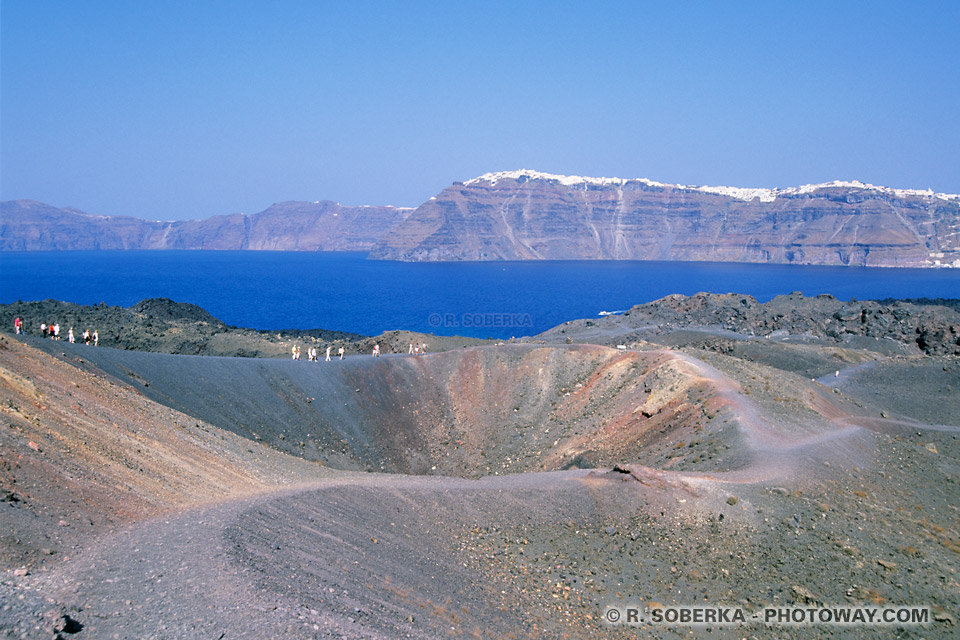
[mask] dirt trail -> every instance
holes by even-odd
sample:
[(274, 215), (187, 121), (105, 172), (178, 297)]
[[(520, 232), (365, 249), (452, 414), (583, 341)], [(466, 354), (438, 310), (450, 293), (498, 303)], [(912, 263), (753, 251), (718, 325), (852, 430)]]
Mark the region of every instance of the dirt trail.
[[(485, 637), (494, 629), (505, 635), (526, 625), (518, 611), (510, 611), (506, 597), (494, 598), (478, 573), (467, 569), (449, 550), (448, 529), (437, 518), (447, 516), (449, 525), (459, 525), (469, 512), (493, 514), (519, 489), (515, 480), (489, 482), (403, 476), (365, 476), (326, 481), (305, 489), (226, 503), (140, 524), (104, 540), (93, 550), (61, 566), (55, 575), (35, 582), (34, 586), (64, 602), (77, 602), (91, 637), (222, 637), (245, 638), (286, 637), (328, 637), (345, 638), (444, 637), (477, 631)], [(576, 490), (576, 477), (566, 473), (545, 485), (527, 477), (518, 492), (567, 486), (565, 493)]]

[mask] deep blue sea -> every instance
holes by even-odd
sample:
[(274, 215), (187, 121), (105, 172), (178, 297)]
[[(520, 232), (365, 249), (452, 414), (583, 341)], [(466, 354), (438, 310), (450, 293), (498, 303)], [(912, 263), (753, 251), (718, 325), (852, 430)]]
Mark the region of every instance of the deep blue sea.
[(762, 301), (797, 290), (809, 296), (828, 292), (843, 300), (895, 297), (960, 297), (960, 269), (890, 269), (715, 263), (562, 261), (540, 262), (420, 263), (366, 261), (364, 253), (119, 251), (83, 252), (0, 252), (0, 303), (51, 298), (78, 303), (129, 306), (145, 298), (160, 297), (197, 304), (229, 324), (260, 329), (321, 328), (369, 334), (400, 328), (446, 335), (504, 338), (538, 333), (570, 319), (595, 317), (602, 311), (618, 311), (674, 293), (691, 294), (702, 291), (747, 293)]

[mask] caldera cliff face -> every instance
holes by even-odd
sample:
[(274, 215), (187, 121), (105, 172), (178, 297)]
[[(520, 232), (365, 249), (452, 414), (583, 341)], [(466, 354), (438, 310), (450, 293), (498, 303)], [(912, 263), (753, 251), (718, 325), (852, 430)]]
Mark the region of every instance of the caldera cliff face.
[(960, 260), (956, 230), (960, 227), (960, 198), (921, 191), (891, 189), (858, 183), (834, 183), (779, 190), (669, 185), (650, 181), (571, 177), (520, 171), (488, 174), (464, 183), (456, 183), (425, 203), (374, 246), (371, 259), (418, 261), (475, 260), (588, 259), (714, 261), (913, 267), (947, 265)]

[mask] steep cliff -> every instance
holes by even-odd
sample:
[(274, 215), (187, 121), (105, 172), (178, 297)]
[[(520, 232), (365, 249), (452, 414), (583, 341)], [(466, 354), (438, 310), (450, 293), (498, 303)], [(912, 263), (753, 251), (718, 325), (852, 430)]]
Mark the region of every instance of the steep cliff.
[(410, 213), (411, 209), (391, 207), (345, 207), (332, 202), (282, 202), (254, 215), (237, 214), (216, 216), (200, 220), (165, 222), (126, 217), (90, 215), (73, 209), (61, 209), (30, 200), (18, 200), (0, 203), (0, 250), (63, 250), (132, 249), (157, 250), (167, 249), (349, 251), (368, 251), (376, 241)]
[(370, 259), (414, 261), (491, 260), (672, 260), (915, 267), (960, 265), (960, 196), (881, 187), (855, 182), (838, 182), (783, 189), (750, 189), (672, 185), (640, 179), (590, 178), (517, 171), (487, 174), (464, 183), (455, 183), (414, 210), (391, 207), (345, 207), (332, 202), (282, 202), (254, 215), (234, 214), (189, 221), (164, 222), (125, 217), (98, 216), (24, 200), (0, 203), (0, 250), (154, 249), (370, 251)]
[(464, 183), (455, 183), (425, 203), (374, 246), (369, 258), (404, 261), (571, 259), (719, 261), (914, 267), (956, 263), (960, 267), (960, 196), (840, 182), (778, 190), (672, 185), (649, 181), (550, 175), (531, 171), (490, 173)]

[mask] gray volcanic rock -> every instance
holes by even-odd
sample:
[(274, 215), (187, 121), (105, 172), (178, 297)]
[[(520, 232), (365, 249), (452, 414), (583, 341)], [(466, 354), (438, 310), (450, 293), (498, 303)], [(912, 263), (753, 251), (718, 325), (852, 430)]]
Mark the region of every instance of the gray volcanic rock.
[(960, 356), (960, 311), (955, 300), (927, 300), (843, 301), (827, 294), (807, 298), (798, 292), (778, 296), (763, 304), (750, 295), (701, 293), (690, 296), (675, 294), (634, 307), (620, 315), (569, 321), (539, 335), (546, 340), (569, 339), (574, 342), (600, 343), (611, 339), (618, 342), (640, 339), (656, 341), (657, 337), (686, 329), (707, 330), (712, 333), (782, 339), (790, 336), (817, 339), (836, 344), (855, 343), (861, 338), (901, 344), (928, 355)]
[(0, 203), (0, 251), (128, 249), (157, 250), (165, 249), (347, 251), (365, 251), (410, 213), (411, 209), (391, 207), (345, 207), (332, 202), (282, 202), (254, 215), (236, 214), (216, 216), (200, 220), (165, 222), (118, 216), (98, 216), (71, 209), (61, 209), (30, 200), (18, 200)]
[(838, 182), (780, 190), (670, 185), (651, 181), (563, 176), (524, 171), (493, 173), (462, 183), (455, 183), (421, 206), (373, 247), (369, 258), (404, 261), (579, 259), (718, 261), (913, 267), (960, 263), (960, 196)]

